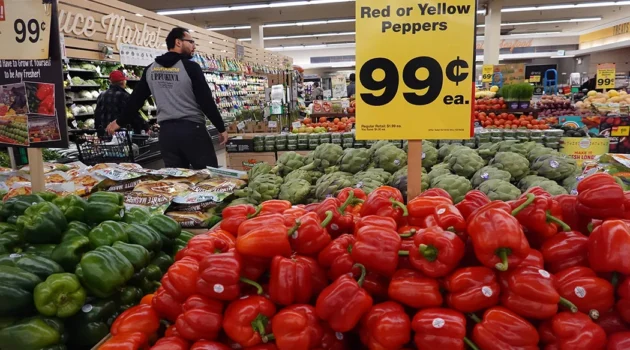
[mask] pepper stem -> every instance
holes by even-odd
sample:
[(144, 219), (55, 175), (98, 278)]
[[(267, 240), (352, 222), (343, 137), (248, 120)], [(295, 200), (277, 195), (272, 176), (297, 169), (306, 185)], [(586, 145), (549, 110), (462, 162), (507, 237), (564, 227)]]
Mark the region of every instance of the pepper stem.
[(561, 220), (551, 215), (549, 211), (547, 211), (546, 214), (547, 222), (555, 223), (557, 225), (561, 227), (563, 232), (571, 231), (571, 227), (567, 224)]
[(256, 282), (251, 280), (244, 277), (240, 277), (239, 280), (244, 283), (248, 284), (257, 288), (257, 293), (258, 295), (262, 295), (264, 291), (263, 290), (262, 286)]
[(268, 334), (264, 336), (262, 336), (263, 343), (267, 343), (272, 340), (275, 340), (275, 336), (272, 334)]
[(256, 211), (254, 213), (250, 214), (247, 215), (247, 218), (250, 219), (256, 217), (261, 211), (262, 207), (263, 206), (260, 205), (256, 206)]
[(265, 329), (266, 324), (268, 321), (267, 317), (261, 314), (259, 314), (251, 323), (251, 325), (255, 332), (259, 333), (264, 340), (266, 332)]
[(416, 230), (414, 229), (409, 230), (411, 231), (398, 235), (402, 238), (408, 238), (412, 237), (416, 234)]
[(466, 344), (472, 349), (475, 350), (479, 350), (479, 349), (471, 340), (466, 337), (463, 338), (463, 339)]
[(321, 222), (320, 226), (323, 228), (327, 226), (328, 226), (333, 217), (333, 212), (331, 211), (327, 211), (326, 214), (326, 218)]
[(299, 228), (301, 226), (301, 222), (298, 220), (296, 220), (295, 225), (291, 228), (288, 231), (288, 235), (289, 237), (293, 235)]
[(358, 268), (361, 270), (361, 274), (357, 282), (357, 283), (361, 288), (366, 276), (366, 268), (361, 264), (355, 264), (354, 263), (353, 268)]
[(390, 198), (390, 201), (394, 207), (398, 207), (402, 209), (403, 211), (403, 216), (405, 217), (409, 216), (407, 206), (402, 203), (392, 198)]
[(398, 254), (400, 256), (409, 256), (409, 251), (399, 251)]
[(500, 248), (496, 253), (499, 257), (501, 260), (501, 262), (496, 264), (495, 266), (499, 271), (503, 271), (503, 272), (507, 271), (509, 267), (508, 264), (508, 259), (509, 249), (505, 248)]
[(587, 226), (587, 231), (588, 229), (589, 234), (593, 232), (594, 228), (594, 226), (593, 222), (589, 222)]
[(560, 299), (559, 304), (569, 309), (572, 313), (576, 313), (578, 310), (578, 308), (570, 301), (569, 300), (562, 297), (560, 297)]
[(349, 244), (346, 249), (349, 255), (350, 254), (352, 253), (352, 246), (353, 245)]
[(535, 195), (531, 193), (527, 193), (526, 196), (527, 200), (519, 206), (512, 211), (512, 216), (515, 216), (519, 214), (520, 212), (521, 211), (531, 204), (535, 199)]
[(477, 323), (481, 323), (482, 321), (477, 315), (473, 313), (469, 313), (468, 315), (471, 319)]
[(432, 262), (436, 260), (437, 259), (438, 251), (433, 245), (429, 245), (421, 244), (419, 246), (419, 252), (424, 258), (430, 262)]
[(589, 315), (591, 319), (596, 320), (600, 317), (600, 313), (596, 310), (595, 309), (591, 309), (590, 311), (589, 309)]
[(352, 191), (350, 191), (346, 200), (338, 209), (339, 213), (342, 215), (344, 214), (347, 207), (353, 202), (354, 198), (354, 192)]

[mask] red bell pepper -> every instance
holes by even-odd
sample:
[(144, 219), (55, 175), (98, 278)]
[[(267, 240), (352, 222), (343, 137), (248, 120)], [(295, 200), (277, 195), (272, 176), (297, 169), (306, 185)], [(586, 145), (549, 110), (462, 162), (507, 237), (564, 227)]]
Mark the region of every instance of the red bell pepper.
[(388, 277), (392, 276), (396, 270), (398, 264), (398, 260), (401, 244), (401, 239), (399, 235), (396, 231), (375, 227), (362, 227), (355, 235), (356, 241), (351, 252), (351, 256), (354, 261), (365, 266), (369, 271), (378, 273)]
[(160, 325), (160, 318), (156, 311), (149, 305), (137, 305), (126, 310), (117, 317), (111, 327), (110, 332), (114, 336), (118, 334), (125, 333), (141, 332), (148, 337), (150, 337), (156, 333)]
[(285, 219), (285, 226), (290, 227), (294, 226), (295, 225), (295, 221), (300, 217), (307, 214), (309, 212), (302, 208), (290, 208), (283, 212), (283, 215)]
[(227, 231), (219, 229), (204, 235), (199, 235), (192, 237), (184, 249), (180, 250), (176, 255), (174, 260), (178, 261), (187, 256), (191, 257), (200, 262), (208, 255), (217, 252), (224, 252), (235, 247), (235, 238)]
[(257, 345), (268, 341), (269, 321), (276, 313), (276, 307), (269, 299), (259, 296), (250, 296), (246, 298), (233, 301), (227, 308), (224, 314), (223, 325), (223, 329), (228, 336), (242, 347), (248, 347)]
[(581, 313), (576, 313), (562, 312), (555, 315), (551, 320), (544, 323), (539, 327), (539, 331), (542, 344), (546, 344), (546, 348), (565, 349), (583, 349), (596, 350), (605, 349), (607, 340), (606, 334), (602, 328), (591, 320), (589, 316)]
[(154, 297), (152, 300), (152, 306), (158, 313), (161, 317), (166, 319), (174, 323), (182, 311), (182, 307), (181, 302), (176, 299), (165, 290), (161, 285), (155, 293)]
[[(413, 266), (410, 261), (409, 256), (410, 255), (400, 255), (399, 257), (398, 270), (403, 269), (413, 269)], [(403, 239), (401, 242), (401, 251), (409, 251), (415, 248), (414, 242), (413, 239)]]
[(261, 208), (260, 206), (256, 207), (246, 204), (239, 204), (241, 205), (230, 206), (222, 210), (222, 219), (220, 224), (220, 228), (234, 235), (238, 234), (238, 228), (240, 224), (247, 220), (257, 216), (260, 212)]
[(622, 319), (626, 322), (630, 323), (630, 278), (626, 278), (621, 284), (620, 282), (617, 292), (619, 298), (615, 306), (616, 311), (617, 311)]
[(175, 325), (179, 334), (181, 337), (194, 342), (200, 340), (216, 340), (222, 328), (222, 316), (223, 306), (221, 302), (204, 297), (200, 295), (193, 295), (186, 300), (182, 307), (183, 313), (178, 317)]
[(473, 330), (472, 339), (479, 349), (488, 350), (503, 350), (508, 349), (531, 350), (538, 350), (539, 335), (535, 327), (527, 321), (511, 311), (502, 307), (494, 307), (485, 311), (482, 321), (472, 313), (471, 316), (477, 323)]
[(363, 317), (361, 321), (360, 336), (361, 342), (370, 349), (377, 350), (399, 349), (409, 342), (411, 337), (411, 322), (403, 307), (399, 304), (391, 301), (388, 301), (383, 303), (374, 305)]
[(322, 321), (321, 325), (324, 331), (321, 343), (315, 350), (347, 350), (351, 349), (348, 343), (348, 339), (340, 332), (336, 332), (326, 323)]
[(608, 343), (606, 349), (609, 350), (623, 350), (630, 349), (630, 332), (626, 331), (627, 332), (622, 332), (611, 335), (608, 339)]
[(150, 305), (152, 304), (152, 300), (155, 295), (154, 293), (150, 294), (146, 294), (145, 296), (143, 296), (140, 302), (141, 305)]
[(241, 276), (253, 281), (259, 280), (259, 279), (269, 268), (271, 263), (271, 259), (267, 258), (263, 258), (248, 256), (241, 256), (242, 260), (242, 267)]
[(530, 266), (537, 267), (541, 269), (544, 269), (544, 260), (541, 252), (535, 249), (530, 249), (530, 252), (525, 259), (521, 262), (521, 266)]
[(465, 349), (465, 343), (469, 345), (472, 349), (478, 350), (476, 346), (466, 337), (466, 321), (463, 314), (453, 310), (441, 308), (430, 308), (419, 311), (413, 318), (412, 323), (412, 327), (415, 333), (414, 342), (418, 349), (438, 349), (461, 350)]
[(345, 188), (337, 195), (337, 199), (338, 199), (343, 203), (347, 201), (351, 191), (353, 194), (353, 198), (345, 208), (345, 212), (353, 215), (354, 216), (358, 216), (362, 208), (364, 202), (367, 198), (367, 196), (363, 190), (359, 188)]
[(289, 201), (285, 200), (267, 200), (262, 203), (259, 216), (264, 216), (274, 214), (281, 214), (286, 210), (292, 207), (292, 205)]
[(278, 348), (275, 344), (271, 343), (267, 343), (269, 344), (261, 344), (254, 346), (245, 348), (245, 350), (278, 350)]
[(274, 303), (282, 305), (305, 304), (309, 302), (313, 295), (313, 282), (311, 265), (317, 264), (313, 259), (301, 256), (295, 256), (291, 258), (285, 258), (277, 255), (272, 261), (269, 284), (269, 297)]
[(475, 312), (489, 308), (498, 304), (500, 292), (500, 287), (496, 279), (495, 272), (489, 268), (479, 266), (458, 269), (445, 279), (444, 286), (447, 291), (446, 300), (449, 307), (461, 312), (466, 313)]
[(148, 338), (144, 333), (138, 332), (133, 332), (131, 333), (121, 333), (108, 339), (105, 343), (99, 346), (98, 350), (144, 350), (149, 349)]
[[(190, 345), (187, 341), (180, 337), (176, 336), (169, 336), (161, 338), (152, 346), (150, 350), (187, 350), (191, 349)], [(198, 350), (205, 350), (202, 348), (195, 348)], [(213, 350), (221, 350), (221, 348), (216, 348)], [(208, 348), (207, 350), (212, 350)]]
[(465, 219), (468, 219), (473, 212), (477, 209), (491, 202), (485, 193), (478, 190), (473, 190), (468, 192), (465, 196), (463, 200), (455, 205), (456, 207)]
[(293, 249), (297, 254), (307, 255), (311, 256), (316, 255), (328, 245), (332, 240), (330, 235), (325, 228), (332, 219), (333, 215), (331, 211), (327, 211), (328, 215), (322, 222), (319, 218), (317, 213), (312, 212), (298, 218), (295, 224), (296, 229), (290, 237), (290, 242)]
[(617, 218), (623, 218), (625, 210), (624, 205), (625, 198), (622, 186), (619, 185), (613, 176), (605, 173), (596, 173), (585, 178), (578, 183), (577, 189), (578, 193), (576, 210), (581, 215), (590, 218), (599, 219), (603, 220)]
[(614, 304), (614, 288), (611, 283), (604, 279), (598, 277), (594, 271), (586, 267), (573, 267), (561, 271), (556, 274), (556, 287), (561, 296), (567, 299), (577, 306), (579, 311), (590, 315), (594, 318), (612, 308)]
[[(340, 236), (328, 244), (328, 246), (321, 251), (318, 256), (319, 265), (328, 271), (327, 275), (329, 279), (334, 280), (343, 275), (353, 271), (354, 260), (351, 255), (351, 252), (356, 241), (354, 235), (345, 234)], [(357, 275), (360, 271), (356, 269)]]
[(175, 262), (168, 270), (161, 280), (162, 286), (172, 297), (181, 302), (185, 301), (190, 296), (196, 293), (196, 284), (199, 277), (199, 263), (194, 259), (190, 257), (187, 257)]
[[(171, 324), (166, 328), (165, 333), (165, 337), (170, 337), (175, 336), (173, 337), (178, 337), (180, 336), (174, 324)], [(181, 310), (181, 305), (179, 305), (180, 307)], [(174, 320), (173, 322), (175, 322)]]
[(240, 276), (241, 272), (242, 260), (240, 254), (233, 249), (227, 252), (208, 255), (199, 265), (200, 272), (197, 284), (197, 292), (210, 298), (227, 301), (237, 300), (241, 295), (240, 282), (246, 283), (255, 286), (262, 295), (262, 287), (255, 282)]
[(599, 317), (595, 320), (598, 325), (603, 328), (608, 337), (609, 336), (615, 333), (624, 332), (630, 331), (630, 327), (626, 324), (617, 311), (611, 310), (600, 314)]
[(199, 341), (194, 343), (190, 348), (190, 350), (233, 350), (230, 347), (219, 342), (209, 341), (208, 341), (202, 340), (204, 341)]
[(464, 255), (465, 244), (457, 235), (449, 231), (445, 231), (439, 227), (431, 227), (421, 230), (414, 238), (414, 244), (415, 248), (409, 251), (409, 258), (413, 267), (429, 277), (436, 278), (445, 276), (457, 267)]
[(277, 347), (281, 350), (304, 349), (304, 350), (313, 349), (320, 345), (324, 334), (324, 329), (320, 324), (316, 314), (315, 308), (309, 305), (301, 305), (292, 305), (278, 312), (273, 318), (271, 324)]
[(372, 191), (363, 204), (361, 212), (361, 216), (375, 215), (393, 218), (397, 223), (404, 217), (408, 216), (407, 208), (403, 203), (403, 197), (400, 191), (395, 188), (387, 186), (382, 186)]
[(374, 215), (365, 216), (360, 218), (355, 224), (355, 229), (354, 234), (360, 229), (366, 226), (374, 226), (393, 230), (397, 230), (398, 224), (393, 218), (389, 217), (385, 217)]
[(452, 197), (451, 196), (446, 190), (439, 188), (433, 188), (423, 192), (417, 197), (415, 198), (422, 197), (443, 197), (448, 199), (452, 201)]
[(551, 272), (555, 273), (571, 267), (584, 266), (588, 266), (588, 259), (587, 255), (588, 249), (588, 237), (576, 231), (567, 231), (565, 232), (560, 232), (544, 242), (541, 247), (546, 269)]
[(531, 233), (535, 234), (539, 241), (542, 242), (547, 239), (558, 233), (559, 229), (563, 231), (570, 231), (570, 227), (562, 221), (562, 210), (558, 202), (553, 199), (550, 194), (538, 187), (535, 187), (530, 189), (517, 200), (510, 204), (514, 210), (522, 206), (515, 216), (521, 224), (524, 227)]
[(443, 298), (440, 291), (440, 286), (436, 279), (426, 277), (420, 272), (413, 270), (404, 269), (396, 271), (389, 284), (388, 293), (389, 298), (396, 301), (413, 308), (420, 309), (435, 307), (440, 307), (443, 303)]
[(589, 262), (592, 269), (597, 272), (617, 272), (626, 275), (630, 274), (630, 225), (620, 220), (606, 220), (589, 235), (588, 254)]
[(49, 95), (41, 101), (36, 112), (40, 114), (51, 115), (55, 114), (54, 113), (54, 97), (53, 95)]
[(314, 211), (322, 222), (327, 223), (323, 225), (333, 237), (337, 237), (342, 234), (354, 232), (354, 216), (350, 213), (346, 213), (345, 210), (353, 198), (351, 194), (344, 203), (336, 198), (326, 198)]
[(530, 247), (518, 220), (514, 217), (507, 210), (496, 208), (502, 205), (491, 203), (479, 209), (469, 220), (468, 229), (468, 233), (472, 239), (475, 253), (478, 259), (484, 266), (497, 269), (501, 271), (506, 271), (510, 268), (514, 268), (524, 260), (529, 253)]
[(450, 198), (439, 196), (426, 196), (422, 195), (410, 200), (407, 207), (409, 215), (407, 219), (407, 225), (426, 227), (425, 219), (430, 216), (435, 214), (437, 206), (441, 204), (448, 205), (453, 205), (452, 201)]
[(422, 228), (418, 226), (407, 225), (403, 225), (405, 226), (402, 226), (397, 230), (401, 238), (406, 239), (414, 238), (412, 237)]
[(289, 240), (289, 236), (293, 235), (297, 228), (287, 229), (283, 223), (277, 226), (267, 226), (252, 230), (238, 237), (236, 243), (236, 249), (240, 254), (260, 258), (272, 258), (278, 255), (288, 257), (292, 254), (291, 246)]
[(263, 227), (276, 227), (285, 226), (285, 217), (281, 214), (273, 214), (262, 216), (259, 213), (259, 216), (245, 221), (239, 226), (238, 230), (237, 237), (239, 237), (253, 230)]
[(560, 195), (553, 197), (559, 204), (562, 211), (562, 217), (564, 222), (571, 227), (571, 230), (579, 232), (587, 232), (587, 226), (590, 220), (587, 216), (581, 215), (577, 212), (577, 208), (578, 198), (576, 195)]
[(505, 281), (505, 287), (501, 294), (501, 304), (521, 316), (532, 319), (545, 319), (553, 317), (558, 311), (558, 305), (559, 303), (573, 312), (577, 312), (577, 307), (568, 300), (562, 297), (555, 288), (555, 277), (548, 272), (537, 267), (527, 266), (520, 266), (507, 274)]
[(347, 332), (354, 328), (358, 323), (363, 315), (367, 313), (371, 307), (373, 303), (372, 297), (361, 287), (365, 278), (366, 271), (364, 266), (357, 264), (361, 271), (361, 276), (357, 282), (348, 275), (342, 275), (322, 291), (316, 301), (316, 312), (318, 317), (324, 321), (328, 322), (332, 329), (338, 332)]
[(441, 203), (436, 205), (434, 209), (434, 213), (426, 217), (424, 221), (424, 228), (430, 228), (436, 226), (442, 228), (442, 229), (451, 231), (457, 234), (464, 242), (467, 240), (467, 236), (465, 232), (466, 228), (466, 221), (460, 212), (454, 205)]
[(389, 278), (373, 272), (367, 272), (367, 273), (362, 286), (365, 291), (375, 300), (383, 301), (388, 299), (388, 289), (390, 281)]
[[(219, 229), (212, 231), (207, 234), (214, 239), (214, 244), (216, 249), (218, 249), (222, 251), (226, 251), (230, 249), (235, 247), (236, 239), (234, 235), (224, 230)], [(194, 236), (189, 242), (194, 240), (198, 236)]]
[(49, 96), (52, 96), (54, 93), (54, 84), (40, 83), (38, 84), (37, 85), (36, 96), (37, 98), (40, 102), (44, 100)]

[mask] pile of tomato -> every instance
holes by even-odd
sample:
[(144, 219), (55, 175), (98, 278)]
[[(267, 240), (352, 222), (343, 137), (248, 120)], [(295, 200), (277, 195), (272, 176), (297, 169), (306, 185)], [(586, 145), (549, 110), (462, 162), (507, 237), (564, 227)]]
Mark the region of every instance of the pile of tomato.
[(536, 129), (540, 130), (549, 129), (549, 126), (545, 120), (539, 120), (531, 115), (522, 115), (518, 117), (511, 113), (504, 113), (496, 114), (492, 112), (488, 113), (475, 111), (474, 114), (475, 121), (477, 124), (486, 128), (515, 129), (519, 128)]
[(488, 111), (493, 110), (491, 111), (504, 110), (508, 108), (502, 96), (499, 98), (482, 98), (476, 99), (474, 107), (474, 111)]
[(315, 122), (309, 117), (304, 118), (303, 123), (305, 126), (314, 128), (321, 127), (325, 128), (329, 132), (340, 132), (351, 131), (353, 126), (355, 122), (355, 117), (350, 117), (334, 118), (331, 122), (328, 117), (323, 116), (318, 118), (320, 119)]

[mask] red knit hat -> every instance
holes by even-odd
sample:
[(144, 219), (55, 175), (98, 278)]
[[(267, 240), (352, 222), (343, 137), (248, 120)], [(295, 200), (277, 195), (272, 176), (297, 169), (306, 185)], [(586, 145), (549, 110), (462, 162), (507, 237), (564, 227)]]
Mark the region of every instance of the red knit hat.
[(120, 82), (122, 81), (126, 81), (126, 77), (124, 76), (123, 72), (119, 70), (115, 70), (110, 73), (109, 78), (112, 83)]

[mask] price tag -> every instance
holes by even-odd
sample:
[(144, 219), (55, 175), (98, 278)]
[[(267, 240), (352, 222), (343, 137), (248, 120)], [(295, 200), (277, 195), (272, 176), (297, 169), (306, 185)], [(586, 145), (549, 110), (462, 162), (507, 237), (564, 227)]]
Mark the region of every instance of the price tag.
[[(395, 0), (384, 2), (356, 0), (356, 62), (359, 79), (357, 79), (357, 113), (356, 136), (357, 140), (404, 139), (410, 140), (429, 139), (467, 139), (471, 137), (471, 124), (475, 62), (475, 36), (476, 0), (450, 0), (446, 2), (420, 2), (413, 0)], [(439, 45), (409, 45), (409, 42), (441, 43)], [(404, 50), (391, 50), (396, 47), (405, 48)]]
[(483, 65), (482, 70), (482, 82), (485, 83), (491, 83), (493, 79), (494, 71), (494, 65)]
[(52, 8), (50, 4), (43, 4), (42, 0), (3, 0), (0, 15), (0, 48), (0, 59), (12, 59), (16, 60), (21, 59), (47, 59), (49, 55), (50, 30), (51, 14)]
[(295, 128), (300, 128), (302, 125), (300, 121), (295, 121), (297, 122), (294, 122), (290, 125), (292, 125), (292, 128), (297, 129)]
[(239, 130), (243, 130), (245, 127), (245, 123), (241, 121), (241, 123), (240, 121), (237, 125), (237, 129)]
[(614, 89), (615, 85), (616, 65), (613, 63), (607, 63), (605, 64), (598, 64), (597, 67), (596, 85), (596, 89)]
[(268, 127), (271, 128), (277, 128), (277, 121), (269, 121), (268, 123)]
[(531, 75), (529, 79), (529, 82), (532, 83), (539, 83), (541, 80), (541, 76), (539, 75)]
[(342, 107), (343, 108), (349, 108), (350, 106), (350, 101), (348, 100), (343, 100), (341, 101)]
[(618, 137), (625, 137), (630, 136), (630, 126), (615, 126), (617, 127), (613, 127), (611, 131), (611, 136)]

